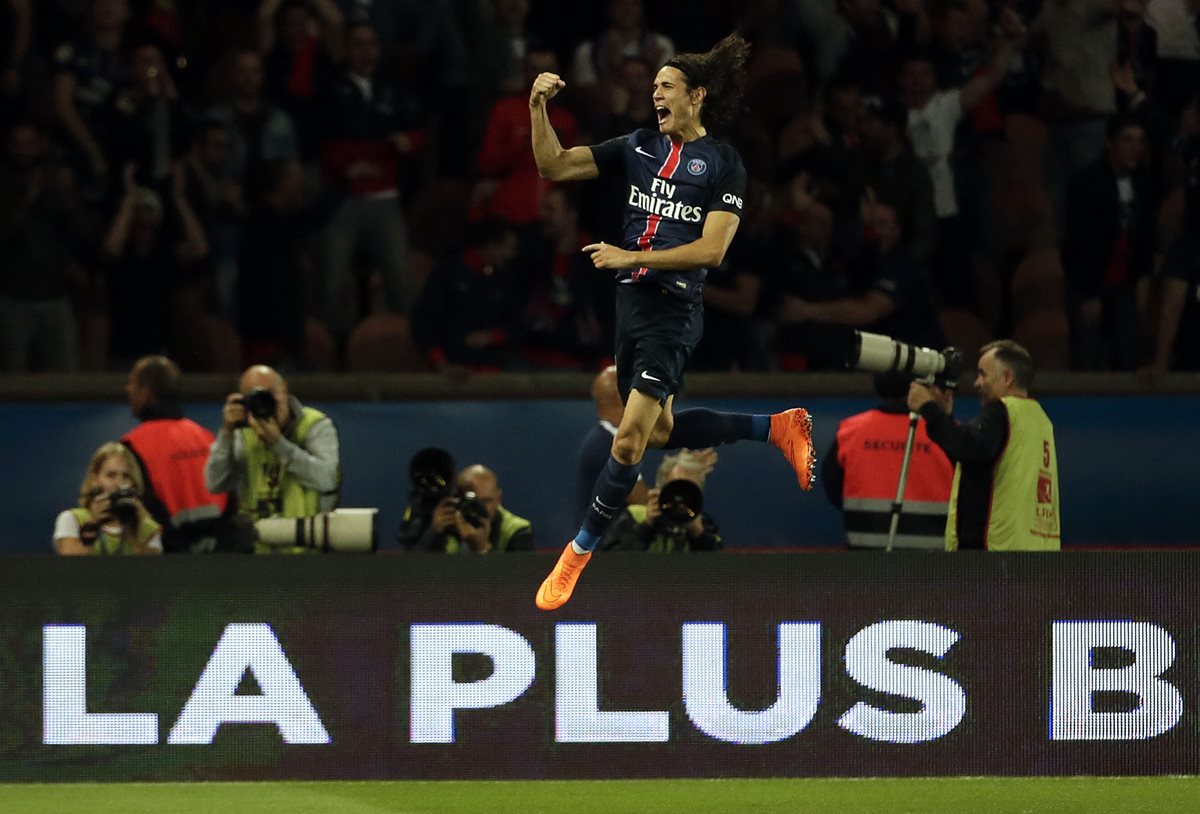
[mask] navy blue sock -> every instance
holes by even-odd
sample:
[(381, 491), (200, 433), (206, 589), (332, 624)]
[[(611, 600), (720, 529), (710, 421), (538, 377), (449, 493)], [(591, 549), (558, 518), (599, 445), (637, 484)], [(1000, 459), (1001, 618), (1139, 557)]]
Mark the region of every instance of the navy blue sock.
[(673, 429), (663, 448), (668, 450), (684, 448), (701, 449), (742, 440), (767, 441), (771, 417), (764, 415), (724, 413), (702, 408), (695, 408), (681, 411), (674, 415)]
[(574, 540), (579, 547), (589, 551), (593, 550), (616, 514), (625, 507), (627, 498), (637, 482), (640, 467), (640, 463), (628, 466), (620, 463), (610, 455), (606, 466), (597, 478), (593, 491), (593, 498), (586, 515), (581, 530)]

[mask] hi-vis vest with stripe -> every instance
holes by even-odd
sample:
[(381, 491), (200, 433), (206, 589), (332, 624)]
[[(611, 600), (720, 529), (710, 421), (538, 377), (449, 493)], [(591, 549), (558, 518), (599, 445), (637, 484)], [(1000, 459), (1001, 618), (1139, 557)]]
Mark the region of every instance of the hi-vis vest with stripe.
[[(843, 514), (848, 543), (855, 547), (885, 548), (890, 526), (892, 504), (896, 496), (909, 424), (909, 415), (873, 409), (844, 419), (839, 425), (837, 435), (838, 460), (844, 472), (843, 493)], [(945, 526), (954, 469), (944, 452), (928, 438), (925, 423), (922, 419), (917, 425), (894, 547), (941, 550), (945, 543)]]
[[(1033, 399), (1010, 396), (1002, 399), (1008, 414), (1009, 432), (1008, 441), (994, 465), (992, 493), (984, 546), (989, 550), (1014, 550), (1039, 551), (1060, 550), (1060, 523), (1059, 482), (1053, 426), (1039, 403)], [(961, 473), (960, 467), (956, 469), (946, 530), (946, 549), (955, 551), (958, 547), (956, 503)]]
[(172, 526), (177, 528), (191, 522), (217, 518), (226, 510), (228, 495), (211, 493), (206, 489), (203, 470), (214, 437), (211, 432), (189, 419), (167, 419), (146, 420), (122, 438), (137, 454), (145, 466), (145, 475), (153, 491), (169, 512)]
[[(242, 428), (241, 432), (244, 448), (245, 477), (240, 481), (240, 511), (254, 518), (269, 517), (309, 517), (319, 513), (321, 493), (305, 486), (287, 472), (285, 463), (268, 447), (264, 445), (252, 428)], [(312, 426), (327, 416), (312, 407), (303, 407), (300, 416), (284, 434), (287, 439), (298, 446), (302, 446)]]

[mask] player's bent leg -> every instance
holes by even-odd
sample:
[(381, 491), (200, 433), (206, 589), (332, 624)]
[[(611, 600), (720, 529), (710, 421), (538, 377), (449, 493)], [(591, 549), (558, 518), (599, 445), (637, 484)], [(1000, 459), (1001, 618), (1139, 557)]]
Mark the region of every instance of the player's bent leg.
[(641, 461), (648, 441), (662, 409), (658, 400), (635, 391), (631, 392), (621, 424), (614, 439), (610, 458), (595, 484), (592, 501), (580, 530), (574, 539), (568, 543), (555, 566), (539, 588), (535, 602), (541, 610), (553, 610), (565, 604), (571, 597), (580, 574), (616, 513), (623, 510), (628, 496), (636, 484)]
[(665, 442), (654, 443), (660, 439), (655, 435), (650, 445), (671, 449), (700, 449), (743, 440), (768, 441), (781, 450), (796, 472), (799, 484), (804, 491), (810, 490), (814, 482), (816, 458), (812, 442), (812, 423), (808, 410), (796, 408), (772, 415), (743, 414), (720, 412), (702, 408), (693, 408), (673, 414), (672, 428)]

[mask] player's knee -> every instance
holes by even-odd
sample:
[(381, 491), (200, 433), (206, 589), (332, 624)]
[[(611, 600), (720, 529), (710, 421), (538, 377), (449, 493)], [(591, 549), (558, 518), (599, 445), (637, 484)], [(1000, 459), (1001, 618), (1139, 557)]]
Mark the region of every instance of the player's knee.
[(640, 462), (649, 440), (645, 434), (636, 431), (632, 432), (619, 432), (614, 440), (611, 451), (614, 458), (620, 463), (628, 466)]

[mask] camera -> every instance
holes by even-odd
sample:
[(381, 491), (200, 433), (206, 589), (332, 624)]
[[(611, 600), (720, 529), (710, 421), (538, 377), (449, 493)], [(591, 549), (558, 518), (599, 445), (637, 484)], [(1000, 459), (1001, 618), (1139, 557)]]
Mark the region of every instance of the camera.
[(256, 387), (242, 396), (242, 402), (247, 412), (259, 420), (274, 418), (276, 413), (277, 403), (275, 395), (268, 388)]
[(432, 507), (452, 493), (455, 474), (455, 465), (451, 454), (442, 448), (430, 447), (418, 451), (410, 461), (409, 469), (411, 486), (411, 502)]
[(847, 366), (855, 369), (877, 373), (897, 373), (937, 384), (948, 389), (955, 388), (964, 370), (963, 354), (952, 346), (940, 351), (907, 344), (886, 336), (855, 330), (847, 355)]
[(121, 487), (110, 493), (110, 506), (109, 515), (124, 527), (135, 527), (139, 522), (138, 501), (138, 493), (131, 487)]
[(668, 482), (661, 488), (658, 499), (660, 514), (656, 526), (658, 531), (669, 536), (678, 536), (686, 533), (686, 529), (701, 513), (703, 506), (703, 494), (701, 488), (691, 480), (677, 479)]
[(457, 500), (457, 510), (466, 522), (474, 528), (481, 528), (490, 517), (487, 508), (474, 491), (467, 490), (460, 493)]

